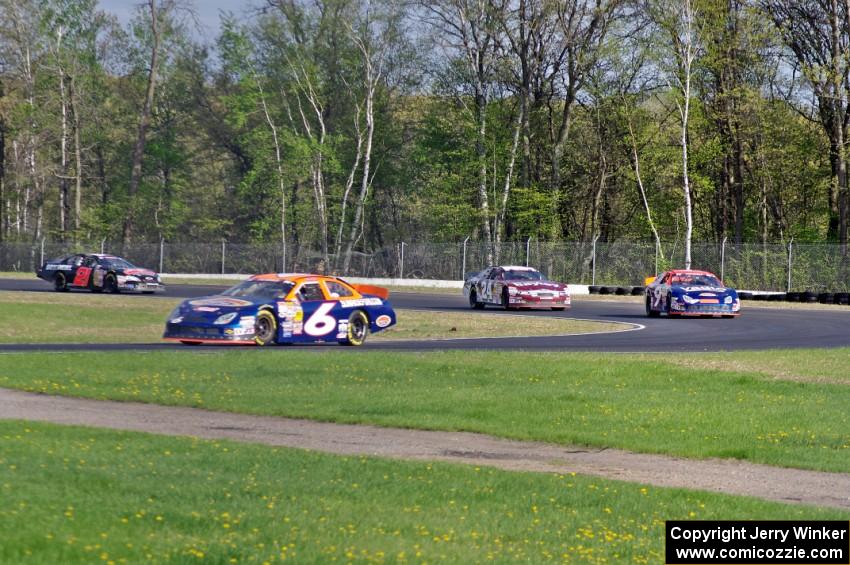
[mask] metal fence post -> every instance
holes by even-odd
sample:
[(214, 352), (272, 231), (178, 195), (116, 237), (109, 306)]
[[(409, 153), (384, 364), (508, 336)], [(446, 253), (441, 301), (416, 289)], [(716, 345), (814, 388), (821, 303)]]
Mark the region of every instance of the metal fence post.
[(225, 274), (225, 262), (226, 244), (226, 240), (222, 239), (221, 246), (221, 274)]
[(592, 274), (591, 285), (595, 285), (596, 279), (596, 242), (600, 235), (596, 235), (592, 242), (592, 257), (591, 261), (592, 265)]
[(43, 237), (41, 241), (40, 248), (40, 258), (39, 269), (44, 263), (44, 254), (45, 238)]
[(658, 273), (658, 263), (660, 248), (659, 250), (660, 244), (659, 242), (656, 238), (655, 245), (655, 266), (654, 273), (657, 277)]
[(531, 237), (527, 237), (526, 248), (526, 257), (525, 266), (528, 267), (529, 265), (530, 245)]
[(790, 292), (792, 283), (792, 255), (793, 237), (791, 237), (788, 246), (787, 274), (787, 283), (786, 292)]
[(725, 280), (725, 249), (727, 238), (725, 235), (721, 244), (721, 255), (720, 278), (721, 282)]
[(164, 238), (161, 238), (160, 244), (159, 259), (159, 273), (163, 273), (164, 257)]
[(100, 251), (102, 255), (103, 254), (105, 253), (105, 244), (106, 238), (103, 238), (101, 242), (101, 247)]
[(400, 247), (400, 256), (399, 279), (403, 279), (404, 260), (404, 256), (405, 242), (402, 241)]
[(467, 236), (463, 242), (462, 263), (461, 280), (465, 280), (466, 268), (467, 246), (468, 241), (471, 236)]

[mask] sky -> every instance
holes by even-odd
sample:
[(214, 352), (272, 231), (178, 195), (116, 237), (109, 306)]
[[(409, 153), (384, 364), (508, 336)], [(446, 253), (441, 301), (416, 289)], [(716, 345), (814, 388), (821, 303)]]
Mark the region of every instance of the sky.
[[(202, 38), (212, 41), (219, 31), (219, 17), (222, 12), (231, 12), (240, 20), (249, 19), (253, 7), (258, 5), (258, 0), (183, 0), (193, 7), (202, 29), (197, 32), (202, 34)], [(127, 24), (138, 7), (145, 2), (138, 0), (99, 0), (100, 8), (117, 16), (122, 25)]]

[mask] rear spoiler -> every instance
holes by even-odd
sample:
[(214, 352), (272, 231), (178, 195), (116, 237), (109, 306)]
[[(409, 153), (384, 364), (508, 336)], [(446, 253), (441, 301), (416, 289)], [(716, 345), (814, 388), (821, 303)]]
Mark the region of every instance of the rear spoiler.
[(351, 284), (351, 286), (361, 294), (366, 294), (376, 296), (384, 300), (388, 299), (390, 292), (388, 289), (383, 287), (365, 284)]

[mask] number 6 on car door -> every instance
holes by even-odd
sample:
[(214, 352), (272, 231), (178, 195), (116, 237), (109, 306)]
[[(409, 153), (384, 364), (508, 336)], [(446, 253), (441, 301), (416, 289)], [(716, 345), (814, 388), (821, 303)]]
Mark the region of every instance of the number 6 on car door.
[(328, 313), (338, 304), (335, 302), (323, 302), (304, 324), (304, 331), (307, 335), (316, 336), (323, 336), (335, 331), (337, 324), (337, 320)]

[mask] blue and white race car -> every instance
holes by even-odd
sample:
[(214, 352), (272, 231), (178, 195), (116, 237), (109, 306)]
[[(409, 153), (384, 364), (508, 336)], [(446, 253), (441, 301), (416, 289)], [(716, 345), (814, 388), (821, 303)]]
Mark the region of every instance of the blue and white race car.
[(740, 301), (735, 289), (726, 287), (715, 275), (707, 271), (691, 270), (671, 270), (658, 275), (645, 289), (645, 309), (647, 317), (658, 317), (662, 312), (670, 316), (696, 316), (735, 317), (740, 315)]
[(396, 323), (396, 315), (388, 300), (388, 291), (380, 287), (350, 284), (336, 277), (304, 274), (265, 274), (252, 277), (218, 295), (185, 300), (168, 317), (163, 339), (193, 345), (204, 343), (237, 344), (305, 343), (334, 341), (346, 345), (362, 345), (368, 334), (384, 330)]

